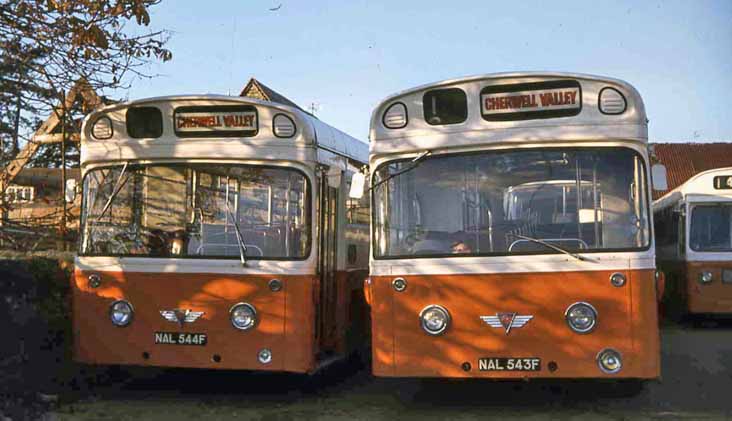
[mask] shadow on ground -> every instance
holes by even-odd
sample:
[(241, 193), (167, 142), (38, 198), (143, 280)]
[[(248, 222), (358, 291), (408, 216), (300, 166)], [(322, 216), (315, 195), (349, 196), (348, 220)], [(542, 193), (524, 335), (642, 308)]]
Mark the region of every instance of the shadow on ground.
[(527, 418), (584, 418), (588, 416), (613, 419), (626, 418), (725, 418), (732, 409), (729, 392), (732, 387), (732, 321), (723, 320), (700, 327), (694, 323), (666, 324), (662, 332), (663, 350), (663, 378), (661, 382), (650, 382), (634, 395), (632, 385), (586, 381), (560, 381), (502, 382), (483, 380), (401, 379), (372, 378), (368, 369), (354, 363), (335, 366), (315, 377), (281, 374), (195, 370), (143, 370), (145, 377), (130, 377), (109, 385), (102, 385), (89, 390), (89, 394), (78, 402), (62, 405), (57, 413), (61, 418), (90, 419), (109, 417), (157, 419), (186, 419), (196, 417), (228, 418), (238, 416), (253, 418), (346, 417), (357, 419), (392, 418), (468, 418), (493, 416)]

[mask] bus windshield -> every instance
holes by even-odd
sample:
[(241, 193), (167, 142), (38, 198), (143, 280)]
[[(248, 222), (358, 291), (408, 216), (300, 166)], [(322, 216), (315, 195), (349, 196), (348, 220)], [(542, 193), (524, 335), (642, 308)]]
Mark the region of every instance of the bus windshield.
[(694, 206), (692, 210), (690, 230), (690, 246), (693, 251), (732, 251), (732, 204), (706, 204)]
[(241, 252), (236, 228), (245, 247), (247, 259), (305, 259), (310, 248), (310, 218), (309, 211), (310, 195), (306, 177), (299, 171), (291, 169), (232, 164), (165, 164), (133, 165), (129, 164), (90, 170), (84, 178), (84, 208), (82, 214), (81, 254), (113, 256), (239, 258)]
[[(643, 249), (649, 246), (650, 229), (644, 165), (640, 155), (627, 148), (559, 149), (552, 148), (506, 152), (494, 151), (426, 157), (415, 165), (409, 160), (390, 162), (378, 168), (374, 178), (374, 247), (376, 258), (493, 255), (560, 252), (542, 243), (573, 252)], [(412, 166), (412, 168), (379, 185), (379, 181)]]

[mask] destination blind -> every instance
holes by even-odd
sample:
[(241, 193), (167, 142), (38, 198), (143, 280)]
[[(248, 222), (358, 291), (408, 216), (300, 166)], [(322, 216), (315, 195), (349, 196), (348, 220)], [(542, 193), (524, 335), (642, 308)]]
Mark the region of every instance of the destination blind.
[(566, 81), (557, 81), (503, 85), (494, 85), (485, 87), (481, 92), (481, 113), (484, 119), (491, 121), (516, 120), (544, 118), (553, 118), (577, 115), (581, 111), (582, 103), (582, 94), (580, 84), (576, 81), (570, 80)]
[(248, 105), (240, 106), (187, 107), (180, 107), (174, 111), (174, 126), (176, 134), (181, 137), (243, 137), (256, 135), (258, 128), (258, 115), (255, 107)]

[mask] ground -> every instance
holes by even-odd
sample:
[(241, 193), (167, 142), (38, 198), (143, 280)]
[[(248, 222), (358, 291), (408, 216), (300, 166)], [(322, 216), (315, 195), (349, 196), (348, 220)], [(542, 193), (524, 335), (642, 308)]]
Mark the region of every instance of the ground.
[(45, 416), (46, 419), (75, 420), (107, 420), (268, 419), (436, 419), (463, 419), (488, 418), (538, 420), (543, 419), (724, 419), (732, 415), (732, 321), (701, 324), (668, 324), (662, 329), (663, 375), (662, 381), (649, 383), (636, 397), (624, 397), (610, 385), (590, 382), (509, 382), (394, 379), (372, 378), (367, 370), (354, 364), (335, 367), (323, 376), (314, 379), (296, 375), (188, 370), (147, 371), (147, 376), (98, 387), (79, 400), (61, 404)]

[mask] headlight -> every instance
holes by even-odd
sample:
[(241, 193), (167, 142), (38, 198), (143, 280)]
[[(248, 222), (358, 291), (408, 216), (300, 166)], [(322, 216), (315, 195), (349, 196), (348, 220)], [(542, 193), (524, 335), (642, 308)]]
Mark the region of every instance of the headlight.
[(704, 271), (700, 273), (699, 278), (700, 283), (705, 284), (711, 283), (713, 279), (713, 275), (711, 271)]
[(597, 360), (600, 370), (607, 374), (614, 374), (619, 372), (622, 368), (622, 358), (619, 352), (615, 350), (611, 349), (605, 349), (598, 353)]
[(587, 333), (591, 331), (595, 328), (597, 320), (597, 312), (594, 307), (587, 303), (583, 302), (578, 302), (569, 306), (565, 313), (565, 318), (570, 328), (577, 333)]
[(431, 335), (440, 335), (449, 327), (450, 321), (450, 316), (448, 311), (444, 308), (438, 305), (429, 305), (423, 309), (420, 313), (421, 326), (425, 332)]
[(113, 324), (119, 327), (124, 327), (130, 324), (133, 318), (134, 311), (132, 305), (128, 302), (124, 300), (118, 300), (113, 303), (110, 307), (110, 318)]
[(233, 306), (230, 311), (230, 317), (232, 325), (236, 328), (242, 330), (247, 330), (255, 326), (257, 319), (256, 309), (251, 305), (247, 303), (240, 303)]

